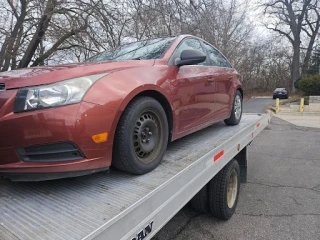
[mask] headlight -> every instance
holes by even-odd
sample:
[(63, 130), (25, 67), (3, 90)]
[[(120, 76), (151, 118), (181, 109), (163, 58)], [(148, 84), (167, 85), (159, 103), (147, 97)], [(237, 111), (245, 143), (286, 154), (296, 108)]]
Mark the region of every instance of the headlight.
[(72, 104), (80, 102), (85, 94), (92, 84), (102, 77), (109, 73), (105, 73), (103, 74), (93, 75), (89, 76), (81, 77), (63, 81), (51, 84), (31, 87), (23, 88), (19, 89), (15, 100), (14, 109), (14, 113), (20, 112), (40, 109)]

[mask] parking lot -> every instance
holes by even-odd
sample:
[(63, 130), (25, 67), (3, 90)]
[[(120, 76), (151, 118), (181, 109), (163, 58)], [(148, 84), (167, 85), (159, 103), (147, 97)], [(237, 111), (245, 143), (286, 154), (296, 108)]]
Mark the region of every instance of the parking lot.
[[(320, 129), (297, 126), (278, 118), (274, 117), (268, 127), (259, 135), (248, 149), (249, 154), (248, 165), (248, 182), (241, 186), (240, 198), (235, 215), (228, 221), (222, 221), (214, 218), (207, 214), (201, 214), (195, 211), (189, 206), (184, 207), (154, 238), (159, 240), (172, 239), (320, 239)], [(266, 106), (273, 102), (272, 99), (264, 99), (251, 99), (245, 103), (244, 108), (245, 112), (262, 112)]]

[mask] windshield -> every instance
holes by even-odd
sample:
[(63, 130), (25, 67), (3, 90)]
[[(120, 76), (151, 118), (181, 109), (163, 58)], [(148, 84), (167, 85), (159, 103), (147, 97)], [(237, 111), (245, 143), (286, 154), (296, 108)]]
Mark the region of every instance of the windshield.
[(124, 45), (118, 47), (112, 51), (106, 51), (99, 54), (87, 60), (87, 62), (93, 62), (111, 60), (138, 60), (157, 59), (161, 57), (175, 38), (173, 36), (169, 38), (161, 38), (137, 42)]

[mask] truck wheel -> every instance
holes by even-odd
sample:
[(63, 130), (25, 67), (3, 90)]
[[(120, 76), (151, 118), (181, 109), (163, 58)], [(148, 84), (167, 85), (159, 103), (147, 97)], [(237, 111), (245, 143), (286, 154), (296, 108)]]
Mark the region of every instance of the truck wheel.
[(208, 189), (207, 184), (192, 198), (191, 202), (191, 206), (197, 211), (204, 213), (209, 213), (210, 211), (209, 206)]
[(128, 104), (119, 121), (116, 131), (114, 139), (113, 156), (112, 165), (121, 170), (129, 173), (138, 174), (143, 174), (152, 170), (158, 166), (164, 156), (168, 141), (168, 133), (169, 135), (168, 124), (166, 114), (160, 103), (151, 97), (142, 96), (136, 98)]
[(239, 90), (237, 90), (235, 94), (233, 104), (230, 118), (224, 120), (224, 122), (228, 125), (236, 125), (240, 122), (242, 115), (242, 109), (243, 101), (242, 96)]
[(212, 215), (218, 218), (226, 220), (230, 219), (234, 213), (237, 205), (239, 193), (240, 185), (240, 169), (237, 160), (233, 160), (225, 166), (209, 183), (209, 192), (208, 190), (209, 198), (209, 205)]

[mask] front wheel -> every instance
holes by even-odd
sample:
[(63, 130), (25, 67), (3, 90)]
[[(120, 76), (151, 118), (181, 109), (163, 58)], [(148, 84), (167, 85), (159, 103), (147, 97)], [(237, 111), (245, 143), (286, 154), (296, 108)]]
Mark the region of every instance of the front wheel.
[(228, 125), (235, 125), (239, 124), (240, 121), (242, 116), (242, 111), (243, 101), (242, 96), (239, 90), (237, 90), (235, 94), (230, 118), (229, 118), (223, 121)]
[(114, 141), (112, 165), (123, 171), (135, 174), (143, 174), (152, 170), (158, 166), (164, 156), (168, 141), (168, 133), (169, 135), (168, 124), (166, 114), (160, 103), (151, 97), (142, 96), (134, 99), (127, 107), (120, 118), (116, 131)]

